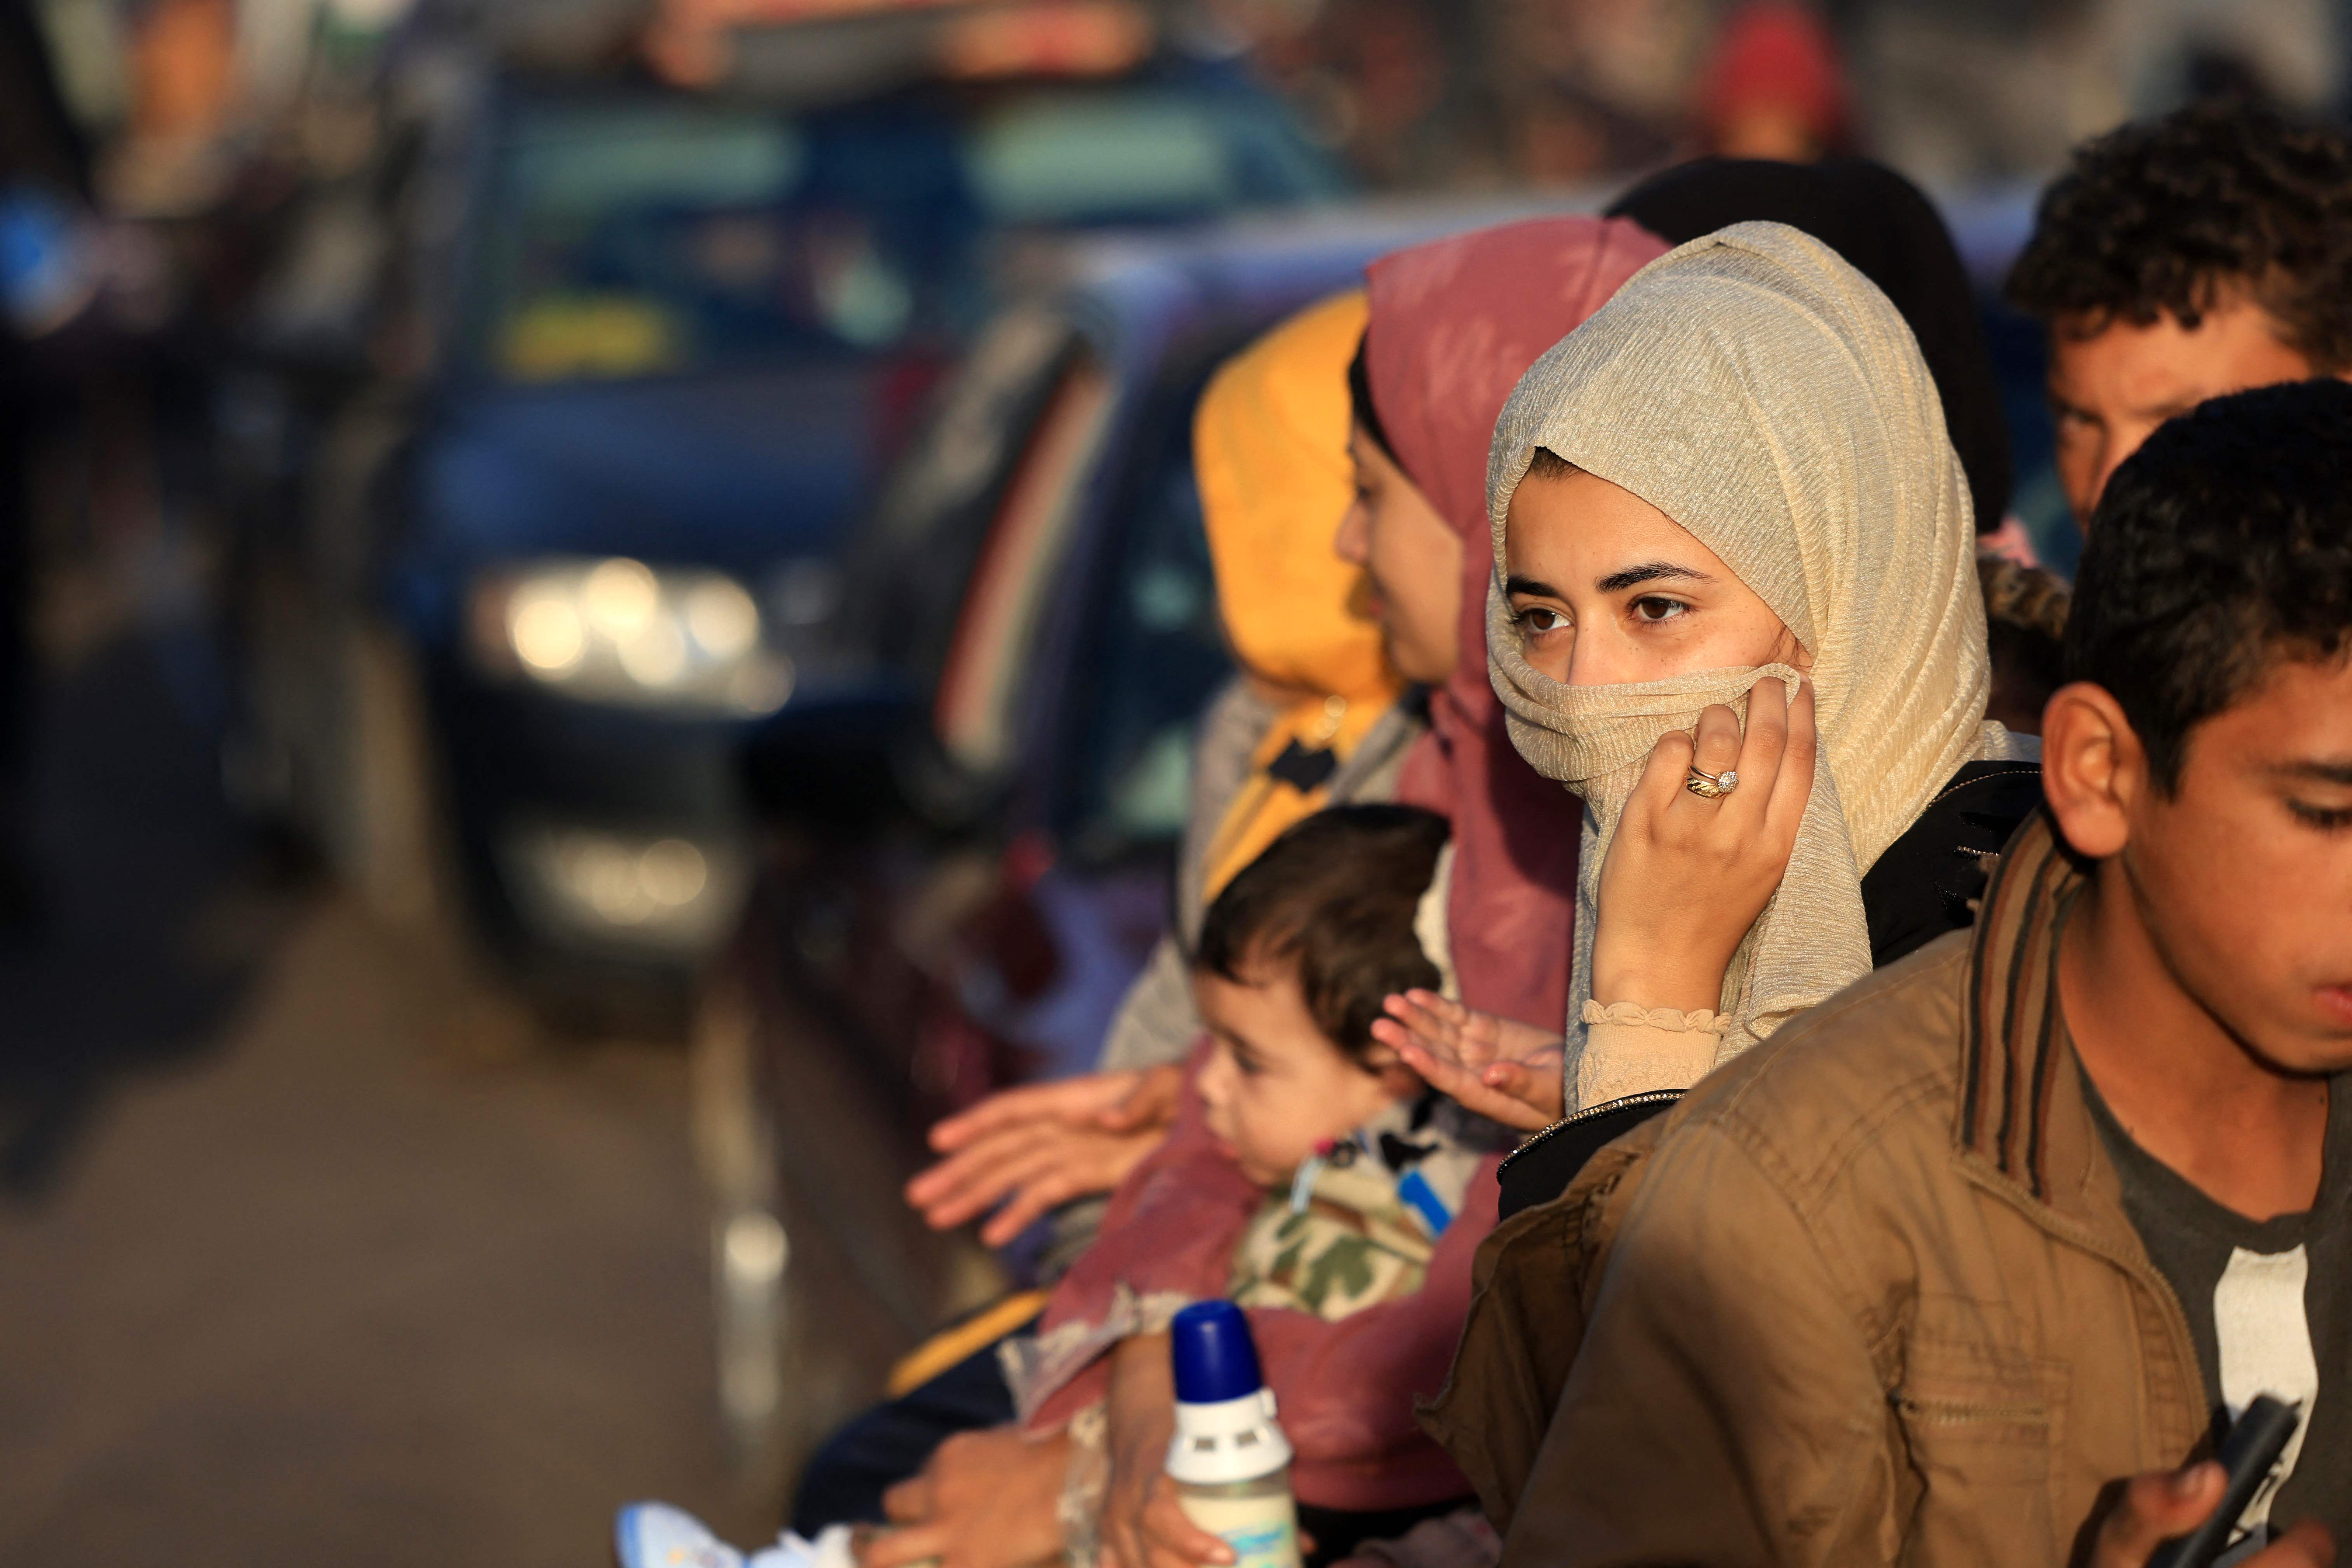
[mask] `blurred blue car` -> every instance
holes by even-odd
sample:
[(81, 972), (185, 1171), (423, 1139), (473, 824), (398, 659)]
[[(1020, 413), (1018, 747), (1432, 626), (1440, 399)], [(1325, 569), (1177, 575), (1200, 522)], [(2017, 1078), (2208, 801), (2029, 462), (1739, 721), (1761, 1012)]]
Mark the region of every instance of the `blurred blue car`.
[(793, 113), (636, 89), (506, 85), (491, 104), (467, 180), (442, 365), (397, 476), (384, 595), (417, 657), (467, 905), (530, 976), (557, 984), (619, 973), (675, 981), (730, 928), (750, 874), (730, 764), (740, 732), (828, 679), (813, 631), (835, 612), (845, 536), (904, 432), (1006, 286), (1051, 273), (1054, 236), (1107, 226), (1196, 225), (1237, 211), (1320, 202), (1342, 194), (1342, 179), (1274, 100), (1227, 69), (1163, 61), (1113, 81), (928, 84), (858, 103)]
[(749, 875), (731, 763), (739, 732), (824, 677), (806, 635), (834, 610), (844, 534), (896, 444), (1004, 286), (1053, 267), (1048, 236), (1102, 226), (1183, 224), (1339, 196), (1341, 178), (1265, 95), (1223, 69), (1162, 63), (1116, 81), (928, 85), (850, 105), (792, 114), (643, 89), (508, 85), (492, 102), (468, 177), (445, 356), (397, 478), (384, 595), (419, 663), (466, 901), (482, 928), (551, 990), (619, 973), (677, 981), (728, 930)]

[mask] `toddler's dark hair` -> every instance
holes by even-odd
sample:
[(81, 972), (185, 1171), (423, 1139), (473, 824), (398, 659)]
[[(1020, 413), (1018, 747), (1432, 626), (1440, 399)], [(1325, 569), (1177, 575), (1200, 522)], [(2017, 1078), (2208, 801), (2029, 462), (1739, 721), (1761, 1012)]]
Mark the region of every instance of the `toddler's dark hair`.
[(1416, 912), (1451, 829), (1445, 817), (1423, 809), (1391, 805), (1356, 805), (1328, 808), (1294, 824), (1226, 885), (1206, 911), (1195, 960), (1198, 969), (1239, 984), (1263, 983), (1269, 968), (1293, 967), (1306, 1006), (1320, 1031), (1351, 1059), (1362, 1064), (1374, 1045), (1370, 1031), (1388, 994), (1412, 988), (1436, 989), (1442, 977), (1413, 931)]
[(2168, 794), (2177, 791), (2190, 731), (2239, 700), (2282, 658), (2332, 661), (2352, 647), (2352, 384), (2325, 379), (2262, 388), (2217, 398), (2161, 426), (2110, 479), (2092, 522), (2063, 637), (2064, 674), (2102, 686), (2118, 701), (2147, 751), (2153, 780)]

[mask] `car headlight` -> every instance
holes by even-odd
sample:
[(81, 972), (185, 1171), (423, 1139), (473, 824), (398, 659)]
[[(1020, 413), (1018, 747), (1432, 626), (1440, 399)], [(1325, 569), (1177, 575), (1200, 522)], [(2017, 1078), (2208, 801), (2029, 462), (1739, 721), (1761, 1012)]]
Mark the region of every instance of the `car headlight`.
[(740, 914), (749, 880), (751, 860), (740, 844), (544, 821), (510, 824), (492, 842), (520, 910), (531, 925), (543, 931), (608, 944), (686, 956), (704, 955), (721, 942)]
[(493, 673), (518, 675), (582, 700), (665, 710), (759, 716), (775, 711), (790, 696), (795, 673), (789, 658), (764, 645), (760, 610), (748, 590), (728, 574), (706, 569), (653, 568), (637, 560), (619, 557), (599, 560), (550, 560), (485, 578), (476, 586), (470, 616), (475, 655)]

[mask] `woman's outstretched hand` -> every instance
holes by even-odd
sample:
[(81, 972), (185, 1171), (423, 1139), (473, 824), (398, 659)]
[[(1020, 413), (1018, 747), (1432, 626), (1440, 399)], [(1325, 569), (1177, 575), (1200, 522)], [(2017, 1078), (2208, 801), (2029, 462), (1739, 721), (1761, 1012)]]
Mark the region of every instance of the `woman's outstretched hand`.
[(1111, 1191), (1162, 1139), (1176, 1112), (1183, 1078), (1181, 1067), (1164, 1066), (1137, 1070), (1090, 1074), (1061, 1081), (1003, 1090), (931, 1128), (930, 1145), (946, 1157), (911, 1179), (904, 1195), (935, 1229), (957, 1226), (1003, 1204), (980, 1232), (986, 1245), (1003, 1246), (1051, 1209), (1076, 1198)]
[[(1691, 1011), (1715, 1010), (1729, 960), (1782, 880), (1812, 784), (1818, 750), (1812, 684), (1807, 679), (1790, 702), (1780, 679), (1767, 679), (1753, 688), (1744, 737), (1734, 711), (1721, 705), (1705, 709), (1692, 735), (1674, 731), (1658, 742), (1619, 822), (1601, 872), (1593, 957), (1594, 1000)], [(1685, 788), (1693, 765), (1712, 775), (1737, 769), (1737, 787), (1720, 799), (1706, 799)]]
[(1370, 1032), (1429, 1084), (1473, 1111), (1520, 1131), (1538, 1131), (1559, 1120), (1563, 1108), (1562, 1039), (1544, 1030), (1476, 1011), (1428, 991), (1417, 989), (1385, 998), (1387, 1016), (1374, 1021)]

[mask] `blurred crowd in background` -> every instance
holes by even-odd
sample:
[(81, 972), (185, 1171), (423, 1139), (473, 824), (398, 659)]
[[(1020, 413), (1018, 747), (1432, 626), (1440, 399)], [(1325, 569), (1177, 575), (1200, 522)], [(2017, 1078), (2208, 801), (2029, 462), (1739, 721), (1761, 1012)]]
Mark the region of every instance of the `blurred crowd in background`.
[[(2310, 110), (2334, 104), (2342, 74), (2338, 10), (2325, 0), (2055, 0), (1960, 5), (1932, 0), (1208, 0), (1054, 6), (1061, 58), (1176, 46), (1235, 58), (1300, 108), (1312, 132), (1377, 187), (1589, 182), (1702, 151), (1800, 157), (1827, 150), (1867, 151), (1935, 187), (2046, 173), (2084, 135), (2201, 93), (2240, 90)], [(434, 66), (652, 74), (682, 86), (836, 98), (863, 85), (850, 52), (744, 37), (785, 26), (926, 7), (807, 0), (26, 0), (22, 46), (45, 49), (62, 108), (89, 160), (90, 194), (121, 217), (247, 217), (274, 211), (294, 187), (352, 174), (417, 107), (385, 90), (389, 71), (423, 93), (410, 53), (430, 47)]]
[[(374, 754), (362, 702), (343, 682), (318, 688), (319, 660), (341, 666), (339, 609), (383, 600), (398, 528), (377, 493), (420, 417), (414, 395), (478, 353), (520, 383), (620, 377), (713, 357), (646, 301), (533, 275), (599, 265), (556, 233), (585, 205), (640, 203), (657, 187), (727, 214), (774, 177), (782, 142), (613, 120), (566, 154), (522, 153), (505, 217), (541, 227), (499, 266), (450, 260), (484, 232), (466, 185), (517, 89), (618, 90), (797, 115), (835, 113), (929, 78), (1112, 78), (1175, 57), (1271, 90), (1329, 171), (1284, 167), (1215, 200), (1244, 207), (1363, 192), (1604, 192), (1632, 175), (1701, 152), (1793, 159), (1854, 152), (1886, 160), (1958, 210), (2008, 213), (1959, 237), (1994, 259), (2021, 229), (2032, 185), (2084, 135), (2203, 94), (2240, 94), (2324, 111), (2342, 91), (2344, 16), (2327, 0), (1085, 0), (985, 7), (780, 0), (14, 0), (0, 11), (0, 289), (5, 289), (5, 745), (19, 753), (34, 648), (68, 660), (128, 616), (184, 634), (175, 686), (225, 733), (231, 789), (261, 815), (300, 825), (346, 872), (414, 881), (413, 847), (383, 840)], [(785, 314), (739, 313), (721, 336), (813, 334), (869, 350), (970, 331), (971, 282), (947, 261), (974, 220), (936, 210), (911, 226), (901, 174), (877, 174), (785, 242), (737, 217), (698, 232), (687, 287), (725, 291), (781, 266), (803, 296)], [(1011, 165), (999, 218), (1096, 222), (1196, 211), (1182, 169), (1110, 137)], [(859, 471), (827, 482), (867, 488), (930, 374), (904, 357)], [(2060, 565), (2070, 556), (2053, 490), (2033, 485), (2029, 437), (2017, 510)], [(38, 900), (21, 842), (8, 847), (0, 905), (11, 925), (33, 921)], [(835, 178), (887, 167), (883, 132)], [(1120, 198), (1147, 163), (1160, 188)], [(707, 614), (740, 614), (719, 589)]]

